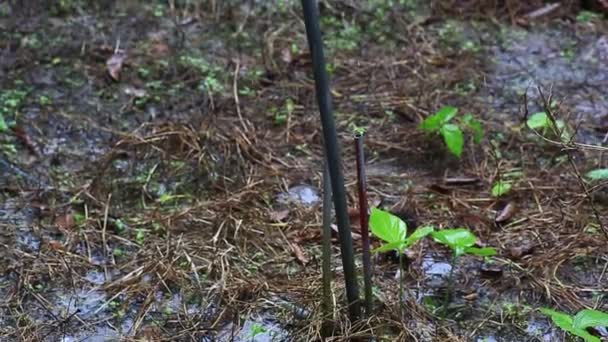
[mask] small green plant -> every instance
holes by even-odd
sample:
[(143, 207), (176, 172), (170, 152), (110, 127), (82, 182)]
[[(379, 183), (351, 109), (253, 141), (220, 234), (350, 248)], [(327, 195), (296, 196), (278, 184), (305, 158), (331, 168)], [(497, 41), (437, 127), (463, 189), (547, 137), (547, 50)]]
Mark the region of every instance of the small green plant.
[(464, 130), (470, 130), (473, 134), (473, 139), (475, 143), (479, 143), (483, 137), (484, 133), (481, 122), (475, 119), (472, 114), (468, 113), (463, 116), (457, 123), (451, 123), (452, 119), (458, 114), (458, 109), (451, 106), (445, 106), (434, 114), (428, 117), (421, 123), (419, 127), (422, 131), (435, 134), (440, 133), (443, 139), (450, 152), (460, 158), (464, 145)]
[(579, 311), (576, 315), (572, 316), (566, 313), (557, 311), (547, 308), (543, 308), (539, 310), (545, 315), (550, 317), (554, 324), (555, 324), (560, 328), (569, 333), (582, 338), (587, 342), (601, 342), (600, 338), (592, 335), (587, 331), (587, 328), (594, 327), (608, 327), (608, 313), (595, 310), (591, 310), (587, 309)]
[(399, 254), (400, 278), (399, 297), (400, 306), (403, 315), (403, 284), (404, 280), (403, 275), (403, 257), (405, 250), (434, 231), (433, 227), (428, 226), (419, 228), (412, 233), (408, 238), (407, 233), (407, 224), (398, 217), (390, 213), (376, 208), (372, 208), (369, 223), (373, 235), (387, 243), (373, 250), (375, 253), (396, 250)]
[(463, 255), (467, 254), (485, 257), (489, 257), (495, 255), (496, 251), (494, 248), (490, 247), (479, 248), (474, 246), (478, 238), (466, 228), (456, 228), (454, 229), (446, 229), (433, 232), (432, 235), (433, 239), (437, 242), (447, 246), (453, 251), (450, 272), (448, 278), (448, 287), (445, 296), (443, 315), (447, 314), (447, 309), (453, 286), (453, 272), (459, 257)]
[(562, 142), (569, 142), (573, 137), (572, 133), (563, 120), (557, 119), (553, 121), (546, 112), (539, 112), (530, 116), (525, 124), (532, 130), (539, 131), (544, 136), (548, 136), (559, 137)]
[(595, 20), (601, 19), (602, 15), (601, 14), (590, 11), (583, 10), (578, 13), (576, 17), (576, 21), (580, 23), (587, 23), (592, 21)]
[(500, 197), (508, 193), (509, 193), (512, 188), (512, 183), (507, 181), (500, 180), (496, 182), (495, 182), (492, 188), (491, 193), (493, 197)]
[(586, 177), (591, 180), (603, 180), (608, 179), (608, 169), (595, 169), (586, 173)]
[(292, 114), (295, 108), (295, 104), (293, 100), (289, 98), (287, 99), (286, 99), (284, 104), (282, 108), (280, 109), (273, 109), (270, 111), (274, 114), (273, 119), (275, 125), (282, 125), (288, 122), (290, 117)]
[(254, 340), (256, 336), (264, 333), (267, 332), (267, 329), (262, 326), (261, 324), (255, 323), (253, 325), (252, 323), (250, 330), (250, 334), (249, 334), (252, 341)]

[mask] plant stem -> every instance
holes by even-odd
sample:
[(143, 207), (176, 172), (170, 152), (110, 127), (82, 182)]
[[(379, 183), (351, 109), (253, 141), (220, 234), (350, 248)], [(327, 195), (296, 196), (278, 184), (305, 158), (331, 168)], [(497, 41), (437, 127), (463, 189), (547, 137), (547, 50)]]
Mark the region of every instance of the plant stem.
[(404, 276), (403, 272), (404, 262), (404, 251), (399, 251), (399, 284), (399, 292), (400, 314), (400, 319), (403, 319), (405, 311), (404, 298)]
[(453, 289), (453, 276), (454, 270), (456, 266), (457, 256), (455, 252), (454, 251), (451, 262), (451, 267), (448, 279), (448, 283), (444, 299), (444, 305), (442, 311), (442, 319), (446, 319), (445, 318), (447, 314), (448, 307), (451, 297), (451, 293)]
[(327, 164), (325, 164), (323, 174), (323, 201), (322, 224), (322, 272), (323, 294), (322, 309), (325, 320), (322, 332), (323, 336), (327, 337), (331, 335), (331, 327), (328, 323), (329, 319), (332, 315), (331, 284), (331, 205), (331, 186), (329, 176), (329, 172)]
[(341, 254), (350, 319), (354, 321), (358, 320), (360, 313), (359, 294), (354, 259), (354, 253), (346, 200), (346, 194), (341, 166), (341, 154), (337, 136), (334, 117), (332, 113), (332, 105), (327, 72), (320, 29), (318, 8), (315, 0), (302, 0), (303, 11), (308, 43), (311, 54), (315, 81), (315, 88), (321, 119), (327, 161), (329, 168), (341, 250)]
[(355, 141), (357, 168), (359, 203), (359, 211), (361, 231), (363, 255), (364, 290), (365, 304), (365, 309), (367, 317), (371, 316), (373, 306), (372, 285), (372, 269), (370, 253), (370, 246), (369, 227), (368, 222), (369, 218), (367, 198), (365, 163), (363, 147), (363, 134), (357, 134), (355, 137)]

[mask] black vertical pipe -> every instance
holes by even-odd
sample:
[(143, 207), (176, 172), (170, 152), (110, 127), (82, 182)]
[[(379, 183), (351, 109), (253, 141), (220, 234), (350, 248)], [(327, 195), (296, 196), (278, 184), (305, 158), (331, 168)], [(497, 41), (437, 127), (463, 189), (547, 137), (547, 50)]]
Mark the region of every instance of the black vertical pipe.
[(319, 13), (315, 0), (302, 0), (304, 19), (309, 47), (312, 57), (316, 93), (320, 112), (327, 161), (329, 168), (341, 249), (341, 254), (344, 273), (347, 299), (349, 304), (349, 315), (352, 321), (359, 319), (360, 314), (358, 288), (355, 267), (352, 239), (346, 201), (346, 195), (341, 167), (340, 149), (336, 131), (329, 88), (329, 82), (325, 62), (319, 22)]
[(331, 294), (331, 240), (332, 236), (331, 221), (331, 211), (332, 207), (331, 200), (332, 197), (330, 179), (327, 161), (324, 166), (323, 175), (323, 198), (322, 221), (322, 273), (323, 295), (323, 300), (322, 305), (324, 321), (322, 327), (322, 337), (329, 337), (333, 328), (331, 322), (333, 308)]
[(363, 255), (364, 294), (365, 309), (367, 317), (371, 317), (373, 303), (372, 302), (372, 272), (370, 250), (370, 246), (369, 227), (368, 222), (369, 218), (367, 198), (367, 189), (365, 168), (364, 147), (364, 138), (363, 134), (356, 134), (355, 139), (356, 158), (358, 182), (359, 209)]

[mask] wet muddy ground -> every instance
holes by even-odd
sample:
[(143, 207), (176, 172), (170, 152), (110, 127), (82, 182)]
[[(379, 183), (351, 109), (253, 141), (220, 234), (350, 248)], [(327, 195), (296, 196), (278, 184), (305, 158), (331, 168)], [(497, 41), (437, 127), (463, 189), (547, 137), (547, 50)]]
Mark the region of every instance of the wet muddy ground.
[[(0, 131), (0, 341), (109, 341), (125, 339), (204, 341), (308, 341), (320, 337), (320, 214), (322, 149), (306, 42), (297, 0), (262, 2), (99, 2), (97, 6), (69, 0), (60, 4), (0, 2), (0, 114), (7, 127)], [(572, 152), (544, 141), (523, 126), (526, 105), (530, 114), (543, 110), (541, 94), (554, 96), (549, 106), (576, 131), (576, 142), (605, 146), (608, 109), (608, 24), (600, 13), (565, 7), (551, 16), (516, 21), (535, 9), (533, 3), (514, 14), (498, 7), (492, 16), (454, 14), (434, 2), (330, 1), (321, 9), (350, 202), (354, 209), (356, 189), (351, 132), (366, 127), (370, 194), (375, 205), (407, 214), (410, 223), (431, 224), (441, 228), (463, 226), (474, 231), (482, 243), (496, 247), (500, 254), (490, 261), (468, 256), (451, 266), (449, 252), (428, 241), (410, 251), (406, 279), (406, 317), (399, 317), (398, 266), (391, 257), (375, 256), (376, 315), (352, 328), (346, 321), (338, 244), (334, 243), (335, 340), (375, 337), (379, 340), (456, 341), (563, 341), (566, 336), (536, 310), (542, 306), (572, 312), (588, 307), (608, 311), (608, 247), (593, 208), (606, 223), (601, 186), (595, 185), (591, 203), (571, 165), (582, 171), (603, 167), (602, 150), (580, 148)], [(469, 142), (461, 160), (449, 155), (438, 138), (426, 137), (416, 129), (421, 119), (448, 104), (481, 118), (487, 133), (479, 146)], [(489, 192), (496, 178), (505, 177), (515, 184), (512, 193), (496, 200)], [(452, 267), (456, 283), (446, 318), (438, 314)], [(495, 216), (509, 203), (519, 208), (508, 221), (497, 225)], [(474, 177), (477, 181), (457, 186), (445, 181), (451, 177)], [(360, 247), (355, 214), (352, 219), (356, 246)], [(608, 339), (605, 329), (596, 333)]]

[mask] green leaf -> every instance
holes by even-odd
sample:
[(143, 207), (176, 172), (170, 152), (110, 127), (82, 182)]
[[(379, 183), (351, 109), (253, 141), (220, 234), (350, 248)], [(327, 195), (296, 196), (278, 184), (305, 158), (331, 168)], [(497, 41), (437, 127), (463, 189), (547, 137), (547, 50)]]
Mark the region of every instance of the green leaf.
[(541, 308), (540, 310), (544, 315), (549, 316), (554, 323), (559, 327), (564, 330), (569, 331), (573, 331), (573, 317), (565, 313), (546, 308)]
[(493, 197), (499, 197), (506, 194), (511, 191), (512, 185), (510, 182), (501, 181), (497, 181), (492, 188), (491, 192)]
[(0, 115), (0, 133), (6, 132), (8, 130), (8, 126), (1, 112)]
[(431, 132), (438, 131), (441, 127), (455, 116), (457, 115), (458, 109), (454, 107), (450, 106), (446, 106), (442, 108), (436, 113), (426, 118), (420, 125), (420, 129), (427, 132)]
[(465, 249), (465, 252), (468, 254), (480, 256), (484, 257), (488, 257), (493, 256), (497, 254), (496, 249), (489, 247), (480, 248), (474, 247), (470, 247)]
[(406, 240), (406, 244), (408, 247), (413, 244), (422, 239), (433, 232), (434, 228), (431, 226), (426, 226), (416, 229)]
[(441, 133), (448, 148), (452, 153), (458, 157), (461, 156), (464, 144), (464, 138), (462, 130), (456, 125), (452, 124), (446, 124), (441, 127)]
[(589, 171), (586, 175), (587, 178), (594, 180), (599, 180), (608, 179), (608, 169), (594, 169), (596, 170)]
[(456, 256), (460, 256), (466, 252), (466, 248), (470, 247), (474, 245), (477, 239), (474, 234), (467, 229), (463, 228), (458, 228), (454, 229), (446, 229), (438, 231), (432, 233), (434, 240), (447, 246), (451, 248), (454, 252)]
[(538, 112), (529, 117), (527, 121), (527, 126), (532, 129), (547, 128), (551, 126), (551, 122), (549, 118), (545, 112)]
[(479, 144), (484, 136), (484, 132), (480, 121), (476, 120), (471, 113), (467, 113), (463, 118), (463, 121), (466, 126), (472, 131), (473, 131), (474, 137), (474, 143)]
[(402, 242), (405, 240), (407, 231), (407, 226), (405, 222), (398, 217), (388, 212), (376, 208), (372, 208), (369, 223), (373, 234), (384, 241), (389, 243)]
[(397, 242), (388, 243), (381, 246), (373, 250), (374, 253), (385, 252), (393, 250), (399, 251), (401, 252), (406, 246), (404, 242), (400, 241), (395, 241)]
[(603, 312), (596, 310), (585, 309), (578, 312), (574, 317), (573, 325), (575, 329), (585, 329), (589, 327), (600, 327), (598, 326), (608, 327), (608, 313)]
[(582, 310), (575, 316), (579, 318), (578, 327), (575, 322), (577, 319), (565, 313), (546, 308), (541, 308), (540, 311), (544, 314), (550, 317), (555, 324), (562, 329), (574, 335), (581, 337), (587, 342), (600, 342), (600, 339), (588, 333), (585, 329), (590, 326), (596, 326), (592, 325), (582, 327), (586, 324), (597, 324), (598, 322), (597, 318), (600, 318), (599, 323), (603, 322), (601, 315), (599, 317), (595, 314), (599, 312), (589, 314), (584, 311), (596, 311), (594, 310)]

